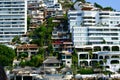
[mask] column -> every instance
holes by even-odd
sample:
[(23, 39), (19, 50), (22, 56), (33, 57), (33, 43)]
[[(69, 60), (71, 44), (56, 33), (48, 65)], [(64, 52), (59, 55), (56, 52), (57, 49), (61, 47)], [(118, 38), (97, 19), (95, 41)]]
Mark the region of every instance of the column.
[(110, 51), (112, 51), (112, 46), (108, 46), (110, 47)]
[(22, 79), (23, 80), (23, 75), (21, 75)]
[(103, 45), (102, 47), (100, 46), (101, 47), (101, 51), (103, 51)]
[(90, 60), (86, 61), (88, 62), (88, 66), (90, 66)]
[(92, 52), (94, 52), (94, 47), (92, 47)]
[(118, 46), (119, 48), (119, 52), (120, 50), (120, 46)]
[(16, 73), (14, 76), (14, 80), (16, 80)]
[(78, 66), (80, 66), (80, 62), (79, 57), (80, 54), (78, 54)]
[(29, 49), (28, 51), (28, 58), (32, 57), (31, 56), (31, 53)]

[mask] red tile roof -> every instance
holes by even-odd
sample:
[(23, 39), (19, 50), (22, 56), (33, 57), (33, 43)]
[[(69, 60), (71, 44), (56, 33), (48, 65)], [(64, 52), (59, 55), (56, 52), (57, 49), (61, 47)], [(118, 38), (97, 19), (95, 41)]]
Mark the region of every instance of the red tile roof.
[(16, 49), (25, 49), (34, 48), (38, 48), (40, 47), (35, 44), (24, 44), (16, 47), (18, 48)]

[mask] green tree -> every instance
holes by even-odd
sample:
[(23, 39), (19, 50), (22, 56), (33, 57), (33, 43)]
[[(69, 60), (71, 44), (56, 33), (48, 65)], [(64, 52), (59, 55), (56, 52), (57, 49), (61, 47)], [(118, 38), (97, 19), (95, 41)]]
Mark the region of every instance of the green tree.
[(46, 53), (45, 49), (41, 47), (40, 47), (38, 52), (37, 55), (31, 57), (31, 60), (26, 63), (28, 66), (32, 66), (37, 67), (41, 66), (45, 57)]
[(77, 73), (82, 74), (93, 74), (94, 73), (93, 68), (80, 68)]
[(29, 28), (31, 19), (28, 15), (27, 20), (27, 28), (29, 31)]
[(96, 3), (94, 3), (94, 6), (98, 8), (102, 9), (104, 8), (100, 5)]
[(76, 49), (73, 50), (72, 59), (72, 63), (74, 64), (78, 64), (78, 58)]
[(21, 43), (20, 38), (19, 36), (15, 36), (12, 40), (13, 43), (17, 43), (20, 44)]
[(106, 44), (105, 38), (104, 40), (103, 38), (102, 44)]
[(22, 67), (25, 67), (26, 66), (26, 62), (23, 60), (22, 60), (19, 65)]
[(53, 56), (53, 48), (51, 43), (50, 46), (49, 44), (47, 49), (49, 54), (49, 55)]
[(54, 27), (59, 25), (59, 23), (55, 23), (52, 21), (56, 18), (50, 17), (52, 18), (48, 18), (45, 23), (41, 25), (32, 32), (30, 32), (29, 37), (33, 40), (29, 43), (33, 43), (38, 45), (42, 47), (45, 46), (51, 45), (52, 40), (51, 39), (52, 34), (51, 34), (53, 30), (53, 26)]
[(105, 72), (106, 75), (107, 73), (106, 67), (107, 59), (106, 58), (103, 59), (104, 67), (103, 68)]
[(18, 57), (18, 58), (22, 59), (28, 57), (28, 53), (23, 53), (25, 52), (21, 53), (20, 53)]
[(33, 56), (30, 61), (29, 61), (26, 63), (28, 66), (32, 66), (37, 67), (41, 66), (44, 59), (44, 56), (39, 54), (40, 55)]
[(30, 43), (32, 43), (36, 44), (40, 46), (44, 46), (45, 41), (46, 41), (45, 37), (47, 33), (47, 27), (46, 29), (45, 25), (41, 25), (41, 26), (35, 29), (34, 31), (30, 33), (29, 37), (33, 39), (32, 40)]
[(93, 57), (93, 53), (90, 49), (89, 54), (90, 59), (94, 58)]
[(103, 10), (111, 11), (115, 10), (111, 7), (104, 7)]
[(72, 62), (73, 66), (72, 64), (73, 72), (75, 75), (76, 73), (76, 69), (78, 66), (77, 67), (78, 62), (78, 58), (76, 49), (73, 50), (72, 58)]
[(38, 54), (39, 54), (43, 55), (45, 53), (45, 49), (43, 48), (39, 48)]
[(13, 62), (13, 60), (15, 56), (15, 51), (13, 49), (8, 47), (4, 45), (0, 45), (0, 64), (3, 66), (11, 66)]

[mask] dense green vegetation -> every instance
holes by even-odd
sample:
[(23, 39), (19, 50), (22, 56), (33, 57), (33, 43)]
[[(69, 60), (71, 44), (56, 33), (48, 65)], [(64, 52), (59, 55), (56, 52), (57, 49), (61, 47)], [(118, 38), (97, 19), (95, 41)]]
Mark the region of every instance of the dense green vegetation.
[(100, 5), (96, 3), (94, 3), (94, 6), (98, 8), (102, 9), (104, 8)]
[(46, 20), (48, 21), (42, 25), (41, 25), (32, 32), (31, 31), (29, 37), (33, 40), (30, 42), (38, 45), (41, 46), (49, 46), (47, 45), (51, 44), (51, 38), (53, 27), (59, 25), (56, 23), (54, 23), (51, 21), (55, 19), (52, 17)]
[(14, 58), (15, 57), (15, 53), (13, 49), (8, 47), (4, 45), (0, 45), (0, 65), (5, 66), (11, 66)]
[(29, 28), (31, 19), (28, 15), (27, 20), (27, 30), (29, 30)]
[(94, 73), (93, 68), (80, 68), (77, 72), (77, 73), (84, 74), (93, 74)]
[(21, 43), (20, 38), (19, 36), (15, 36), (12, 40), (13, 43), (17, 43), (20, 44)]
[(111, 7), (103, 7), (97, 3), (94, 3), (94, 6), (103, 10), (111, 11), (115, 10)]
[[(52, 18), (48, 18), (45, 23), (41, 25), (33, 31), (31, 33), (30, 31), (29, 37), (33, 40), (29, 43), (38, 44), (36, 45), (40, 46), (40, 48), (37, 54), (37, 55), (32, 56), (30, 60), (29, 61), (22, 59), (24, 60), (21, 60), (20, 66), (22, 67), (27, 66), (31, 66), (38, 67), (42, 65), (42, 63), (46, 56), (47, 56), (52, 54), (53, 56), (53, 51), (51, 38), (52, 34), (53, 27), (60, 25), (57, 23), (53, 23), (52, 21), (56, 18), (50, 17)], [(47, 46), (46, 47), (46, 48), (43, 47)], [(24, 57), (24, 56), (25, 55), (21, 56)]]
[(24, 53), (22, 56), (22, 59), (20, 63), (21, 68), (22, 67), (29, 66), (33, 67), (37, 67), (41, 66), (46, 54), (45, 53), (45, 49), (41, 48), (40, 48), (37, 54), (38, 55), (33, 55), (29, 61), (28, 59), (28, 61), (24, 59), (25, 57)]
[(63, 9), (63, 10), (67, 11), (68, 10), (72, 7), (73, 8), (74, 3), (73, 3), (68, 0), (64, 0), (64, 4), (62, 1), (62, 3), (59, 1), (62, 5)]
[(37, 28), (32, 32), (31, 31), (29, 37), (33, 39), (32, 40), (31, 43), (38, 44), (36, 45), (43, 46), (45, 42), (45, 36), (47, 32), (47, 28), (43, 25), (41, 25), (41, 26)]
[(20, 53), (18, 57), (16, 58), (20, 59), (28, 57), (28, 54), (26, 53)]
[(78, 64), (78, 62), (77, 51), (74, 49), (72, 56), (72, 63), (74, 64)]
[(73, 72), (75, 75), (76, 72), (76, 68), (77, 70), (78, 64), (77, 66), (78, 62), (77, 52), (74, 48), (74, 50), (72, 54), (72, 66)]
[(111, 11), (115, 10), (111, 7), (104, 7), (103, 10), (107, 10)]
[(32, 57), (31, 60), (26, 62), (26, 65), (31, 66), (37, 67), (41, 66), (44, 59), (44, 55), (39, 54), (37, 55)]

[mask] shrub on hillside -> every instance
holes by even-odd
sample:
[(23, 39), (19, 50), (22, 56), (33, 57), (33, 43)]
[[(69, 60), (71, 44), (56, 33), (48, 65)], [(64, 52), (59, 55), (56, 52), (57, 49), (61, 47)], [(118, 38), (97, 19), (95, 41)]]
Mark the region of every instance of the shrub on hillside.
[(77, 73), (84, 74), (93, 74), (94, 72), (92, 68), (80, 68), (77, 72)]

